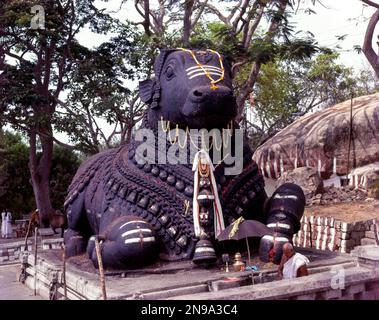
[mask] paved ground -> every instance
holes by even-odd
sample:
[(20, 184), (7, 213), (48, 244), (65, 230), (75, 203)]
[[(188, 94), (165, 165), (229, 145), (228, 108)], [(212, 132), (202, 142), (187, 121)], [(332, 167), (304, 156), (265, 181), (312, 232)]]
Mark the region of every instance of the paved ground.
[(33, 295), (33, 290), (31, 290), (17, 281), (17, 275), (20, 269), (19, 264), (12, 264), (14, 265), (0, 266), (0, 300), (44, 300), (42, 297)]

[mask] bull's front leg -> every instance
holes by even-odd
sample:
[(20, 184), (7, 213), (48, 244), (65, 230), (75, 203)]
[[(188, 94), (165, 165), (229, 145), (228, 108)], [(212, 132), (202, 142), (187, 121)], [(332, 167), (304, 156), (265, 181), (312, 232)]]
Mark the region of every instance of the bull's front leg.
[(86, 214), (85, 216), (84, 199), (84, 192), (80, 192), (74, 199), (68, 199), (65, 203), (68, 222), (68, 229), (64, 230), (63, 235), (65, 246), (66, 256), (69, 257), (79, 255), (85, 252), (88, 240), (89, 234), (89, 229)]
[(273, 235), (267, 235), (262, 238), (260, 242), (260, 247), (259, 251), (261, 260), (265, 262), (272, 262), (276, 264), (280, 263), (282, 255), (282, 248), (285, 242), (292, 242), (293, 235), (299, 231), (300, 227), (300, 220), (303, 215), (305, 207), (305, 196), (302, 190), (298, 185), (291, 183), (286, 183), (277, 188), (270, 199), (268, 201), (266, 207), (267, 217), (266, 222), (267, 226), (275, 232)]
[(147, 222), (136, 216), (123, 216), (117, 219), (98, 235), (91, 236), (88, 242), (87, 253), (97, 269), (98, 267), (98, 258), (95, 246), (95, 239), (99, 239), (102, 259), (104, 268), (133, 268), (146, 266), (154, 262), (158, 257), (159, 249), (157, 236), (152, 226)]

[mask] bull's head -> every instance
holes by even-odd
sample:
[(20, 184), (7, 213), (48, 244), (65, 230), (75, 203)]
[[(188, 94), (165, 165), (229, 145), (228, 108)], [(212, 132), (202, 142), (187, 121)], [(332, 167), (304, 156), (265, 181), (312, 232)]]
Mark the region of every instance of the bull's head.
[(216, 52), (208, 51), (194, 51), (179, 49), (162, 50), (156, 59), (154, 65), (155, 78), (140, 82), (140, 96), (142, 101), (150, 105), (148, 116), (150, 125), (156, 127), (159, 120), (164, 119), (183, 128), (187, 126), (191, 128), (223, 128), (237, 115), (237, 108), (232, 89), (231, 69), (226, 60)]

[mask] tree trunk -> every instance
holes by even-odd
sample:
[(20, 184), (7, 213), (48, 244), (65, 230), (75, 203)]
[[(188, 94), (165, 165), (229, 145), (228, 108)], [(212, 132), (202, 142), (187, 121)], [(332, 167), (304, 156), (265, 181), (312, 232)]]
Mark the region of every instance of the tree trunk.
[(378, 56), (372, 47), (372, 43), (375, 29), (379, 21), (379, 8), (373, 15), (370, 20), (366, 30), (364, 41), (363, 45), (362, 50), (371, 66), (375, 72), (377, 78), (379, 79), (379, 58)]
[[(262, 63), (258, 60), (252, 65), (249, 76), (247, 80), (241, 89), (241, 90), (237, 97), (238, 115), (236, 120), (241, 122), (243, 115), (243, 111), (245, 104), (245, 102), (252, 90), (258, 77)], [(277, 31), (280, 25), (284, 13), (288, 3), (288, 0), (278, 0), (278, 8), (276, 16), (272, 19), (270, 23), (269, 28), (264, 38), (266, 42), (270, 42), (277, 35)]]
[[(42, 153), (40, 157), (37, 156), (37, 134), (35, 130), (30, 132), (29, 166), (34, 194), (37, 207), (39, 211), (40, 221), (41, 225), (45, 227), (49, 227), (49, 215), (53, 210), (50, 197), (50, 188), (49, 181), (52, 162), (53, 148), (53, 140), (52, 136), (39, 135), (41, 141)], [(51, 127), (47, 129), (51, 132)]]
[(131, 141), (132, 135), (132, 130), (134, 125), (132, 120), (130, 124), (129, 122), (126, 127), (126, 139), (126, 143), (129, 143)]
[(189, 41), (191, 30), (191, 18), (194, 4), (194, 0), (189, 0), (185, 1), (185, 9), (183, 23), (183, 35), (182, 40), (183, 44), (185, 47), (189, 46)]

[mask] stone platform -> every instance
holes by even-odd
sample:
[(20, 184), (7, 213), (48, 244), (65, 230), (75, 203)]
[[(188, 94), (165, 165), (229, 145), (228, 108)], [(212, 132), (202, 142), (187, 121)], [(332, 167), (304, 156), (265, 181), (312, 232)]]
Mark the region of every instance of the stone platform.
[[(190, 262), (182, 262), (166, 264), (138, 270), (106, 271), (106, 281), (107, 299), (150, 299), (183, 299), (187, 300), (236, 299), (379, 299), (379, 247), (375, 246), (360, 247), (351, 255), (312, 249), (296, 248), (297, 251), (303, 253), (310, 259), (309, 276), (292, 280), (277, 280), (276, 265), (259, 271), (227, 272), (222, 270), (221, 265), (208, 269), (203, 269), (195, 266)], [(63, 267), (60, 250), (47, 250), (38, 254), (36, 268), (34, 264), (34, 256), (32, 252), (24, 252), (22, 258), (24, 263), (26, 279), (25, 284), (30, 288), (34, 289), (34, 277), (37, 276), (36, 287), (39, 295), (50, 298), (55, 291), (55, 298), (63, 299), (64, 289), (62, 273)], [(86, 261), (84, 257), (76, 259), (68, 259), (66, 266), (66, 277), (67, 299), (91, 300), (102, 299), (102, 294), (98, 272), (94, 269), (89, 269)]]

